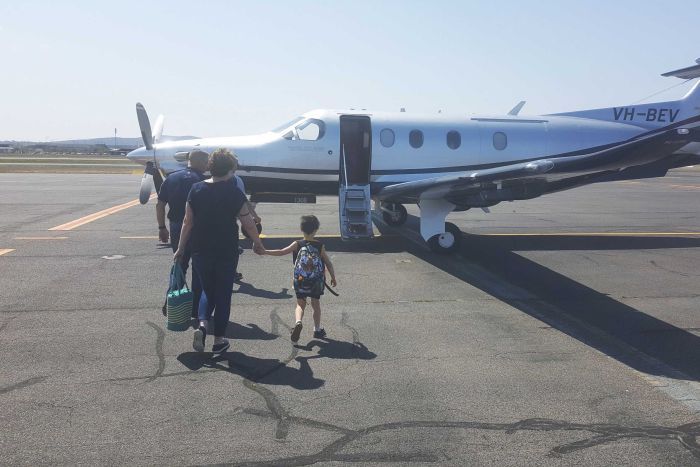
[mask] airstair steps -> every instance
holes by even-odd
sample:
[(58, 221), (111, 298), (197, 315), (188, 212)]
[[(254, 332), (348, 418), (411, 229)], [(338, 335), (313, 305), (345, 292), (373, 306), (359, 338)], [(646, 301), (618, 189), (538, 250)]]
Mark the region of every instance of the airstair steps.
[(341, 184), (339, 193), (341, 238), (345, 240), (373, 238), (373, 231), (370, 189), (369, 185), (351, 185), (347, 186)]

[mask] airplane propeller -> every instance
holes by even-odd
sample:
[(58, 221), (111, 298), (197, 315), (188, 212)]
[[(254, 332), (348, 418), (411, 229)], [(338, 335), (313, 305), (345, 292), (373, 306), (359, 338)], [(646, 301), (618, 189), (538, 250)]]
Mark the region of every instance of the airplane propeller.
[(163, 180), (157, 165), (156, 152), (155, 144), (160, 140), (163, 131), (164, 117), (162, 114), (157, 117), (155, 124), (152, 128), (150, 122), (147, 112), (141, 103), (136, 103), (136, 109), (137, 117), (143, 141), (146, 149), (153, 151), (153, 161), (149, 161), (146, 166), (141, 182), (139, 200), (141, 204), (145, 204), (149, 201), (155, 185), (156, 193), (160, 190)]

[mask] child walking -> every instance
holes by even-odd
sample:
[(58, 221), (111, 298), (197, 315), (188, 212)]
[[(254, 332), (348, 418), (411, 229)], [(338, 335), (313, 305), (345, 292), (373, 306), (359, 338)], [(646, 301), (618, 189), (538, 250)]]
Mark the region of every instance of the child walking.
[(292, 253), (294, 266), (293, 277), (293, 283), (297, 301), (295, 316), (296, 322), (291, 334), (291, 341), (295, 343), (299, 340), (302, 329), (302, 321), (308, 298), (310, 298), (313, 313), (314, 329), (313, 338), (322, 338), (326, 336), (326, 332), (321, 326), (321, 314), (320, 297), (324, 292), (325, 272), (326, 268), (331, 276), (331, 286), (335, 287), (337, 283), (333, 266), (327, 254), (324, 246), (315, 236), (320, 226), (319, 220), (313, 215), (301, 216), (300, 227), (304, 238), (294, 242), (285, 248), (277, 250), (265, 250), (265, 254), (275, 256), (282, 256)]

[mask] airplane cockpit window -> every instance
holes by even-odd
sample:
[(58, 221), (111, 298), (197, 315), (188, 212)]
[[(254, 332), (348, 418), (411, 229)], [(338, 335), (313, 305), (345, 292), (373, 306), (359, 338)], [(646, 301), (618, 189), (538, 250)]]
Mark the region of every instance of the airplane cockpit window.
[(419, 130), (412, 130), (409, 134), (409, 143), (412, 147), (417, 149), (418, 148), (422, 147), (424, 140), (423, 132)]
[(394, 145), (395, 139), (395, 135), (392, 129), (385, 128), (380, 131), (380, 141), (383, 146), (388, 148)]
[(288, 132), (283, 135), (284, 138), (290, 140), (316, 141), (321, 139), (325, 133), (325, 124), (322, 120), (309, 118), (308, 119), (304, 119)]
[(461, 144), (461, 136), (458, 131), (452, 130), (447, 133), (446, 138), (446, 143), (449, 148), (455, 150), (459, 148)]

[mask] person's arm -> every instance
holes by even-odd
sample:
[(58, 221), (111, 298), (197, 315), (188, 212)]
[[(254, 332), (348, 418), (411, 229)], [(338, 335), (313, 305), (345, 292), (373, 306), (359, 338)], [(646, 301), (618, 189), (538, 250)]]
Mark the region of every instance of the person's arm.
[(251, 214), (245, 203), (239, 212), (238, 217), (241, 223), (241, 226), (251, 239), (253, 242), (253, 251), (261, 255), (265, 254), (265, 249), (260, 238), (255, 224)]
[(296, 241), (294, 242), (288, 246), (282, 249), (270, 250), (266, 250), (265, 253), (266, 255), (277, 256), (283, 256), (294, 252), (297, 251), (298, 245)]
[(337, 284), (333, 265), (325, 250), (325, 246), (322, 247), (321, 256), (322, 260), (323, 260), (326, 267), (330, 274), (331, 278), (331, 286), (335, 287)]
[(166, 226), (165, 221), (165, 210), (166, 202), (158, 200), (156, 207), (156, 214), (159, 231), (159, 238), (162, 243), (167, 243), (169, 238), (169, 232)]
[(174, 260), (176, 261), (183, 256), (185, 249), (190, 237), (191, 231), (193, 227), (194, 223), (194, 213), (189, 202), (187, 202), (186, 207), (185, 215), (182, 226), (178, 248), (174, 255)]
[(246, 200), (246, 205), (254, 220), (255, 224), (259, 224), (261, 223), (261, 219), (257, 214), (252, 203), (250, 201)]

